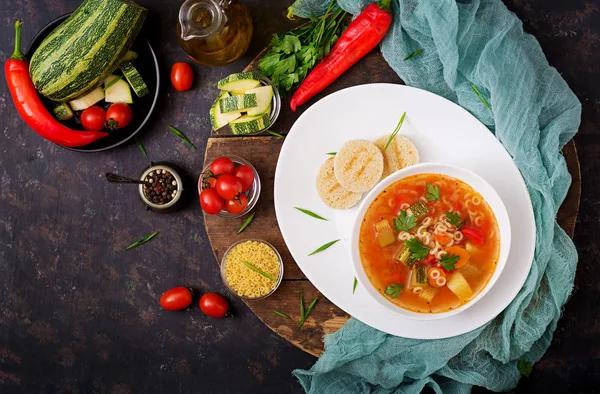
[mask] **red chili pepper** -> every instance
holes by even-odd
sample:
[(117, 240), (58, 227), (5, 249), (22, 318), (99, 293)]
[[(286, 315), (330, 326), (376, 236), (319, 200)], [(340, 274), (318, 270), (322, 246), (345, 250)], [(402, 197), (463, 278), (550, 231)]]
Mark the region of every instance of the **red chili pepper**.
[(291, 98), (290, 107), (294, 111), (333, 82), (342, 74), (374, 48), (385, 36), (392, 21), (392, 15), (390, 11), (390, 0), (383, 0), (378, 3), (373, 3), (366, 7), (356, 19), (350, 23), (329, 53), (310, 73)]
[(473, 228), (469, 226), (464, 226), (461, 230), (466, 239), (472, 242), (477, 246), (481, 246), (483, 244), (484, 240), (484, 236), (479, 233), (478, 231)]
[(18, 113), (33, 130), (46, 139), (58, 144), (69, 147), (78, 147), (86, 145), (109, 135), (104, 132), (86, 132), (74, 130), (67, 127), (54, 118), (44, 106), (29, 75), (29, 63), (20, 49), (20, 36), (22, 23), (19, 19), (15, 24), (15, 49), (12, 55), (5, 63), (5, 77)]

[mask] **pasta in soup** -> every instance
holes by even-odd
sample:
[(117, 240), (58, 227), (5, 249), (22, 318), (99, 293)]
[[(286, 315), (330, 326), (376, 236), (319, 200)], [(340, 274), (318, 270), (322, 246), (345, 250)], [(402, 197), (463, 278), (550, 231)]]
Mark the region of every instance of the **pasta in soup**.
[(362, 222), (359, 237), (359, 253), (366, 274), (373, 286), (387, 299), (398, 306), (411, 311), (422, 313), (443, 313), (459, 307), (476, 297), (487, 284), (495, 271), (499, 257), (500, 237), (495, 215), (483, 197), (467, 184), (455, 178), (438, 174), (418, 174), (400, 180), (389, 186), (376, 197), (367, 210)]

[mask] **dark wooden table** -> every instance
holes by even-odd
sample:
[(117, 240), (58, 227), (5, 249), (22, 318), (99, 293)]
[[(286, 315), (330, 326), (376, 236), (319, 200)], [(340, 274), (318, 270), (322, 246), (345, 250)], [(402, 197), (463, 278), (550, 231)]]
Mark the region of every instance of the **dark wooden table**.
[[(179, 392), (202, 393), (301, 392), (290, 370), (310, 367), (315, 359), (269, 331), (241, 302), (231, 297), (236, 319), (212, 320), (196, 310), (170, 314), (158, 308), (157, 299), (164, 290), (175, 285), (190, 285), (202, 291), (224, 291), (206, 235), (199, 207), (194, 201), (175, 215), (156, 215), (144, 210), (131, 187), (108, 185), (101, 177), (107, 171), (136, 175), (147, 163), (134, 144), (92, 155), (71, 152), (40, 139), (17, 117), (4, 83), (0, 85), (0, 129), (2, 133), (0, 175), (0, 393), (90, 393)], [(539, 39), (549, 59), (576, 92), (584, 106), (582, 128), (576, 139), (582, 168), (583, 192), (575, 239), (581, 257), (574, 292), (557, 329), (552, 346), (535, 368), (531, 378), (520, 381), (517, 392), (600, 392), (600, 315), (595, 311), (600, 301), (599, 272), (600, 244), (598, 240), (600, 153), (600, 1), (516, 0), (506, 4), (522, 18), (526, 29)], [(184, 94), (176, 93), (166, 82), (154, 116), (142, 137), (151, 159), (175, 161), (195, 177), (199, 174), (210, 126), (206, 115), (217, 79), (242, 68), (268, 43), (271, 34), (294, 26), (284, 18), (289, 2), (245, 0), (255, 21), (255, 37), (246, 57), (222, 69), (196, 66), (196, 89)], [(1, 58), (10, 57), (13, 20), (23, 18), (25, 43), (48, 21), (75, 8), (80, 0), (55, 0), (32, 2), (5, 0), (1, 27)], [(186, 59), (175, 38), (175, 24), (179, 2), (139, 0), (152, 11), (146, 32), (157, 50), (163, 79), (167, 82), (171, 63)], [(166, 130), (168, 123), (180, 127), (199, 147), (194, 152)], [(150, 244), (127, 252), (123, 251), (129, 243), (153, 231), (162, 232)]]

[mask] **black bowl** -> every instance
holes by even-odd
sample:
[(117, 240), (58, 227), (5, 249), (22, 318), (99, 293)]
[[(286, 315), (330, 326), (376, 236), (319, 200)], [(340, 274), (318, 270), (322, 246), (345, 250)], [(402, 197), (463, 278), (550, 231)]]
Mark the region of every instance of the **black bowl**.
[[(151, 93), (139, 99), (132, 90), (132, 95), (135, 102), (131, 105), (133, 116), (131, 123), (127, 126), (121, 129), (113, 131), (108, 131), (110, 135), (84, 147), (73, 148), (66, 147), (64, 148), (82, 152), (95, 152), (107, 150), (119, 146), (132, 138), (141, 130), (148, 120), (155, 106), (158, 96), (160, 79), (158, 62), (153, 49), (150, 44), (146, 39), (142, 38), (140, 33), (130, 49), (138, 53), (138, 58), (133, 61), (136, 68), (141, 74)], [(34, 52), (44, 39), (63, 21), (70, 15), (70, 13), (59, 17), (49, 23), (36, 34), (26, 51), (27, 58), (31, 58)], [(81, 130), (85, 132), (81, 126), (73, 120), (71, 120), (63, 123), (67, 126), (75, 130)], [(42, 102), (51, 113), (55, 102), (45, 98), (40, 95)]]

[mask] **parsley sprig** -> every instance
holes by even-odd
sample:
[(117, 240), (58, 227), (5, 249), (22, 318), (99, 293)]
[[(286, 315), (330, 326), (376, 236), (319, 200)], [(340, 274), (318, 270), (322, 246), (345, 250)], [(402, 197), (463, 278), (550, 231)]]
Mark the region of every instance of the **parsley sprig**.
[(397, 219), (394, 220), (395, 231), (408, 231), (413, 228), (417, 225), (416, 221), (416, 217), (413, 215), (408, 215), (406, 210), (400, 210)]
[(428, 199), (427, 200), (431, 201), (440, 200), (440, 188), (436, 186), (428, 183), (426, 184), (427, 194), (424, 196)]
[(327, 55), (345, 28), (346, 12), (339, 7), (335, 10), (336, 2), (331, 0), (322, 18), (311, 17), (311, 22), (302, 27), (291, 31), (283, 35), (274, 35), (271, 41), (270, 48), (259, 62), (258, 66), (261, 73), (270, 78), (273, 83), (278, 89), (280, 94), (285, 97), (306, 78), (307, 74), (323, 57)]
[(463, 226), (464, 222), (458, 214), (458, 213), (447, 211), (445, 214), (447, 219), (446, 220), (448, 223), (452, 225), (458, 230)]
[(440, 263), (447, 271), (451, 271), (455, 269), (455, 265), (459, 262), (460, 256), (451, 254), (446, 254), (441, 257), (440, 262)]
[(417, 238), (414, 237), (404, 242), (405, 244), (411, 254), (409, 259), (420, 261), (425, 259), (431, 249), (427, 246), (420, 242)]
[(404, 286), (403, 285), (396, 282), (391, 282), (393, 283), (388, 284), (385, 290), (385, 294), (389, 296), (393, 299), (398, 298)]

